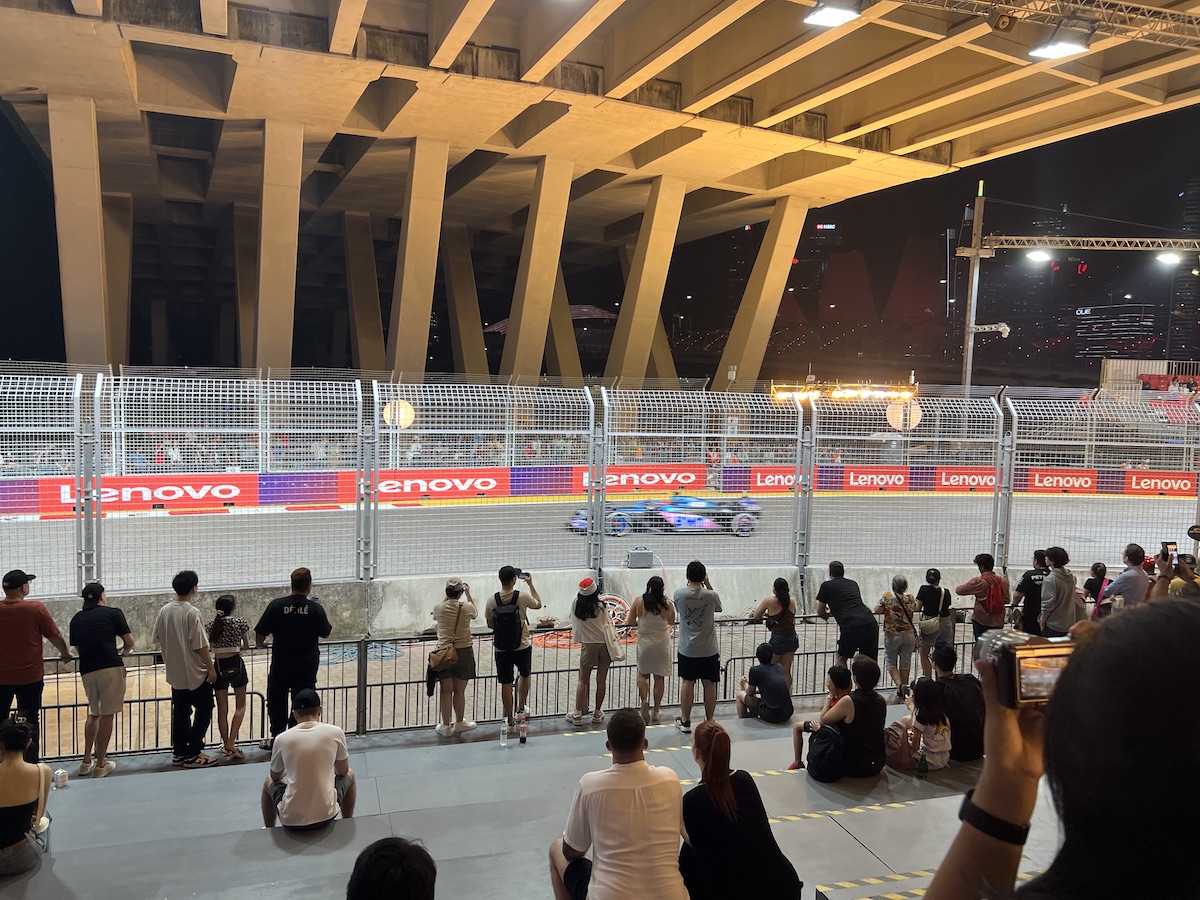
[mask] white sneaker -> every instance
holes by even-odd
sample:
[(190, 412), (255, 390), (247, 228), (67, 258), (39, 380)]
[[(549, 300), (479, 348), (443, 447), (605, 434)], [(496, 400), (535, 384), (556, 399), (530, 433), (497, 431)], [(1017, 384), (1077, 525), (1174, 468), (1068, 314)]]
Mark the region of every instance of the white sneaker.
[(453, 726), (446, 724), (437, 724), (434, 729), (437, 734), (442, 737), (450, 737), (453, 733)]
[(518, 717), (522, 716), (527, 719), (531, 717), (531, 710), (528, 703), (517, 712)]
[(454, 727), (455, 734), (461, 734), (477, 728), (477, 722), (464, 720), (456, 723)]
[(600, 709), (596, 709), (592, 716), (591, 721), (593, 725), (599, 725), (604, 721), (605, 713)]

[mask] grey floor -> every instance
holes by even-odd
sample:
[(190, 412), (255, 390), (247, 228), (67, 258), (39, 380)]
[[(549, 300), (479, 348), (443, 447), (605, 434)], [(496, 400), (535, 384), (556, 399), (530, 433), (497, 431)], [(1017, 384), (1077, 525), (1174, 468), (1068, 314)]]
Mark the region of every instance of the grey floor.
[[(534, 720), (528, 745), (498, 749), (495, 726), (482, 726), (465, 739), (441, 740), (432, 733), (380, 734), (349, 740), (360, 792), (356, 817), (316, 834), (296, 835), (260, 827), (259, 790), (267, 771), (266, 752), (247, 748), (246, 761), (194, 772), (169, 768), (167, 756), (117, 757), (118, 771), (103, 780), (72, 777), (69, 786), (50, 795), (54, 820), (52, 852), (34, 873), (0, 880), (0, 898), (154, 900), (161, 898), (339, 898), (359, 850), (378, 838), (393, 835), (421, 838), (439, 864), (437, 896), (500, 900), (551, 896), (546, 873), (546, 845), (561, 832), (572, 792), (581, 773), (607, 766), (603, 732), (571, 729), (562, 721)], [(778, 841), (806, 882), (805, 900), (821, 893), (847, 900), (924, 886), (929, 877), (916, 874), (936, 866), (955, 831), (958, 799), (979, 774), (976, 766), (955, 764), (923, 781), (885, 769), (880, 778), (823, 785), (785, 769), (791, 758), (790, 730), (735, 718), (732, 706), (722, 706), (717, 717), (734, 735), (734, 766), (755, 773)], [(686, 737), (670, 726), (649, 729), (650, 763), (672, 767), (685, 782), (698, 778)], [(1046, 866), (1057, 846), (1057, 826), (1046, 796), (1042, 797), (1022, 871)], [(891, 719), (904, 710), (893, 704)]]

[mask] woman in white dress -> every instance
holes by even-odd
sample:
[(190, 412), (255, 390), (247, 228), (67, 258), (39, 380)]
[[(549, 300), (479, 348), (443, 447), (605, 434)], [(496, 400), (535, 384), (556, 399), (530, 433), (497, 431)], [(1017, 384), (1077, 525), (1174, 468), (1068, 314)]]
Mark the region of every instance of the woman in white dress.
[[(665, 689), (666, 677), (671, 673), (672, 659), (670, 640), (670, 630), (675, 623), (675, 611), (673, 605), (665, 596), (663, 578), (655, 575), (649, 579), (644, 596), (635, 599), (625, 624), (638, 627), (638, 690), (641, 701), (641, 715), (647, 724), (659, 722), (661, 704)], [(653, 676), (653, 712), (650, 708), (651, 682)]]

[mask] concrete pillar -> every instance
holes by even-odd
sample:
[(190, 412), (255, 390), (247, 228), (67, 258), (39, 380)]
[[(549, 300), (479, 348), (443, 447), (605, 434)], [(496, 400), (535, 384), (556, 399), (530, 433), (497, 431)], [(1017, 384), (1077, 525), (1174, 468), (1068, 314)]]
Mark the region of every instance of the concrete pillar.
[(448, 158), (448, 142), (429, 138), (415, 138), (411, 151), (391, 308), (386, 367), (394, 371), (419, 375), (425, 372), (428, 353), (429, 334)]
[(291, 367), (294, 325), (301, 175), (304, 145), (304, 128), (303, 123), (267, 120), (264, 125), (264, 162), (259, 234), (258, 299), (254, 364), (265, 371), (271, 367), (285, 369)]
[(551, 308), (550, 325), (545, 353), (545, 366), (547, 374), (564, 378), (582, 380), (583, 376), (578, 345), (571, 315), (570, 306), (561, 265), (559, 265)]
[(151, 356), (151, 365), (160, 366), (171, 365), (169, 321), (165, 297), (151, 300), (150, 307)]
[[(738, 383), (748, 389), (758, 380), (769, 339), (808, 209), (807, 202), (792, 195), (776, 200), (767, 231), (757, 256), (724, 351), (712, 382), (713, 390), (733, 390)], [(728, 375), (730, 366), (737, 366), (736, 377), (732, 382)]]
[(539, 376), (541, 369), (547, 334), (573, 172), (573, 164), (566, 160), (543, 158), (539, 160), (524, 238), (500, 370), (501, 375)]
[[(662, 380), (675, 381), (675, 385), (669, 385), (665, 387), (678, 387), (678, 376), (674, 361), (661, 310), (656, 325), (645, 377)], [(619, 250), (620, 262), (624, 279), (627, 284), (632, 266), (632, 254), (627, 246), (622, 246)]]
[[(384, 370), (386, 356), (370, 213), (345, 212), (343, 225), (347, 283), (352, 367), (375, 372)], [(335, 355), (341, 350), (335, 346)]]
[(48, 110), (64, 331), (67, 362), (89, 364), (109, 363), (108, 292), (95, 101), (90, 98), (51, 95), (48, 99)]
[(131, 299), (133, 208), (132, 196), (128, 194), (108, 194), (103, 196), (102, 203), (104, 218), (104, 240), (108, 301), (109, 361), (114, 368), (128, 363)]
[(442, 228), (441, 254), (444, 280), (446, 287), (454, 366), (457, 373), (488, 374), (490, 370), (486, 350), (471, 254), (470, 236), (464, 223), (445, 223)]
[(630, 381), (622, 385), (636, 388), (645, 376), (656, 326), (661, 327), (660, 307), (679, 222), (687, 180), (673, 176), (659, 176), (654, 180), (628, 277), (605, 374), (609, 378), (619, 376)]
[(234, 204), (234, 238), (237, 309), (237, 365), (243, 368), (255, 368), (255, 363), (256, 330), (258, 306), (259, 210), (255, 207), (243, 204)]

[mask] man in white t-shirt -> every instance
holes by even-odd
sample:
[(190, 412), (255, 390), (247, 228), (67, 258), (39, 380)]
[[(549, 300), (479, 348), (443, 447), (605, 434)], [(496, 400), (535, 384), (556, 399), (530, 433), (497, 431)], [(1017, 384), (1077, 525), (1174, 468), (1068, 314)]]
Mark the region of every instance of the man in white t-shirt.
[[(552, 889), (556, 900), (621, 900), (638, 895), (663, 900), (684, 900), (688, 897), (678, 866), (680, 839), (683, 831), (681, 786), (673, 769), (648, 765), (644, 759), (645, 725), (638, 711), (628, 708), (613, 713), (607, 728), (607, 745), (614, 759), (609, 769), (584, 774), (574, 795), (563, 836), (552, 843), (549, 850)], [(592, 859), (585, 854), (591, 849)]]
[(279, 734), (273, 743), (269, 777), (264, 784), (262, 794), (262, 814), (266, 827), (274, 827), (277, 817), (286, 830), (307, 831), (323, 828), (335, 819), (340, 808), (344, 819), (352, 818), (356, 799), (355, 775), (350, 768), (345, 733), (340, 727), (320, 722), (322, 708), (318, 693), (309, 687), (296, 693), (292, 710), (298, 725)]
[(171, 581), (176, 598), (160, 608), (153, 632), (164, 662), (165, 677), (171, 688), (173, 766), (187, 768), (202, 768), (214, 765), (218, 761), (202, 752), (211, 720), (214, 701), (213, 685), (218, 677), (210, 652), (208, 639), (200, 612), (192, 605), (198, 590), (198, 575), (192, 570), (182, 570)]

